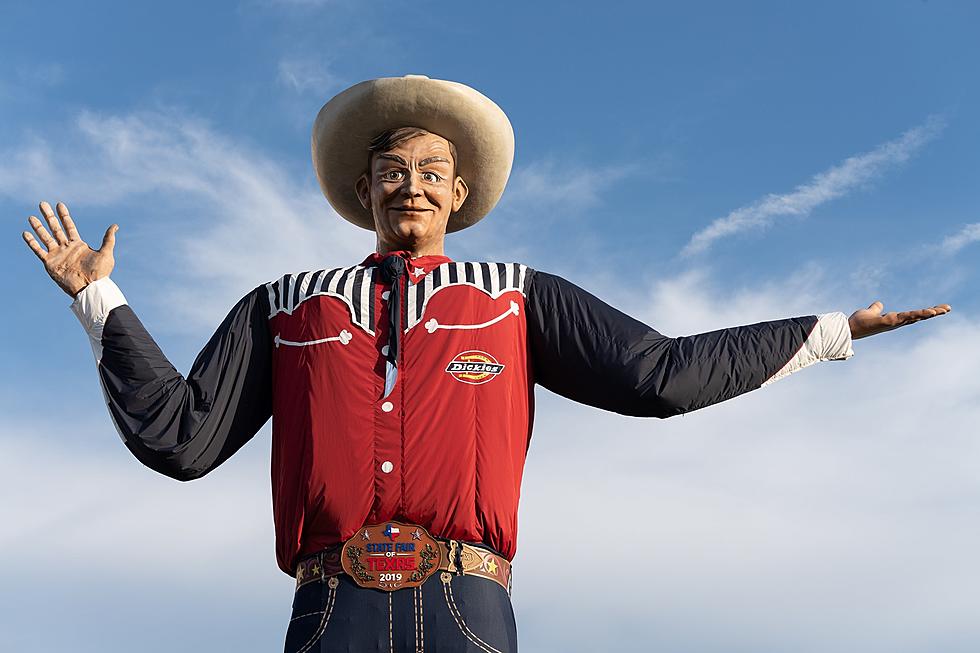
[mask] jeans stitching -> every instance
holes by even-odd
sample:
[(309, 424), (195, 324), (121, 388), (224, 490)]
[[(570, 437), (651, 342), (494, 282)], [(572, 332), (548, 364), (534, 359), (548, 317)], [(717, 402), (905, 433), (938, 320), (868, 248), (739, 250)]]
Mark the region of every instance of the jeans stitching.
[(452, 579), (451, 575), (445, 574), (443, 577), (443, 588), (448, 607), (462, 634), (479, 648), (487, 653), (503, 653), (478, 637), (466, 624), (455, 603), (450, 585)]
[(296, 652), (298, 653), (307, 653), (317, 641), (321, 638), (328, 623), (334, 606), (336, 594), (336, 583), (330, 583), (329, 595), (327, 601), (328, 605), (323, 612), (323, 617), (317, 629), (309, 641)]
[(415, 645), (416, 653), (419, 653), (419, 617), (418, 594), (419, 587), (414, 587), (413, 592), (414, 625), (415, 629)]
[(418, 649), (418, 653), (424, 653), (424, 609), (423, 596), (421, 587), (417, 587), (418, 595), (419, 619), (420, 644)]
[(294, 617), (290, 619), (290, 623), (296, 620), (306, 617), (314, 615), (322, 615), (325, 610), (320, 610), (308, 613)]

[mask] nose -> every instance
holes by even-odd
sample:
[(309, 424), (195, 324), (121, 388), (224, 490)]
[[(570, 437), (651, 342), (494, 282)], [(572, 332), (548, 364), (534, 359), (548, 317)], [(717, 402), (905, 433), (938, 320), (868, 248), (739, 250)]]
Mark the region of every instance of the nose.
[(410, 197), (418, 197), (422, 195), (420, 180), (420, 175), (414, 171), (409, 171), (405, 177), (405, 181), (401, 189)]

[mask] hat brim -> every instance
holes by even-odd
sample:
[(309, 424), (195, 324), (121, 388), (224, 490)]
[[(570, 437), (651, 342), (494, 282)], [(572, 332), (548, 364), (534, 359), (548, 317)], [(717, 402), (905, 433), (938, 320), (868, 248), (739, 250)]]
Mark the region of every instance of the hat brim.
[(375, 226), (371, 210), (362, 206), (355, 192), (355, 182), (368, 168), (370, 141), (384, 130), (400, 127), (419, 127), (448, 139), (454, 144), (457, 152), (456, 173), (466, 182), (469, 192), (460, 210), (450, 215), (446, 233), (458, 231), (474, 224), (488, 214), (501, 197), (510, 173), (514, 154), (514, 133), (507, 116), (494, 102), (474, 89), (456, 82), (411, 75), (406, 77), (373, 79), (356, 84), (329, 100), (318, 113), (312, 129), (312, 155), (314, 168), (322, 191), (332, 206), (342, 217), (365, 229), (374, 230)]

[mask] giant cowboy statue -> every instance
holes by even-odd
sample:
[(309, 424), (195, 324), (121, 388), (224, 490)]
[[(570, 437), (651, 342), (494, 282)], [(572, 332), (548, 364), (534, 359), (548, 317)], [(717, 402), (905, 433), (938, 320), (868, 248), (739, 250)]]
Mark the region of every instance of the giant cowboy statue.
[(313, 162), (322, 190), (340, 216), (377, 234), (377, 249), (358, 264), (291, 273), (252, 289), (234, 305), (184, 377), (170, 364), (111, 279), (116, 224), (109, 227), (97, 252), (82, 240), (65, 205), (39, 204), (50, 233), (34, 215), (24, 238), (56, 283), (74, 298), (71, 308), (88, 333), (112, 421), (126, 446), (145, 466), (181, 481), (204, 476), (235, 453), (272, 417), (272, 492), (278, 566), (297, 580), (292, 613), (285, 638), (285, 651), (517, 651), (517, 634), (510, 596), (520, 484), (531, 432), (535, 383), (577, 402), (628, 415), (666, 418), (702, 408), (767, 385), (816, 362), (852, 357), (852, 341), (946, 313), (950, 305), (885, 315), (878, 301), (848, 317), (842, 312), (788, 318), (683, 337), (667, 337), (557, 276), (516, 263), (454, 261), (444, 254), (445, 235), (471, 226), (489, 213), (503, 192), (513, 160), (514, 134), (505, 113), (487, 97), (460, 83), (411, 76), (363, 81), (325, 103), (312, 127)]

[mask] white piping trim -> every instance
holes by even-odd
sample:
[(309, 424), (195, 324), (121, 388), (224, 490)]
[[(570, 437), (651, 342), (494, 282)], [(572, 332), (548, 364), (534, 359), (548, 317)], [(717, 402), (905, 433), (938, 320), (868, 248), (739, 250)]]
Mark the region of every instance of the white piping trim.
[(299, 342), (292, 341), (281, 339), (279, 334), (276, 335), (274, 341), (277, 348), (280, 344), (296, 346), (304, 346), (318, 344), (328, 342), (339, 341), (342, 345), (346, 345), (352, 340), (352, 333), (345, 329), (340, 332), (339, 336), (325, 338), (311, 341)]
[(519, 315), (519, 306), (515, 301), (511, 301), (509, 309), (497, 317), (487, 322), (481, 324), (459, 325), (440, 325), (434, 317), (426, 322), (424, 326), (430, 334), (439, 329), (479, 329), (488, 327), (504, 319), (510, 314)]

